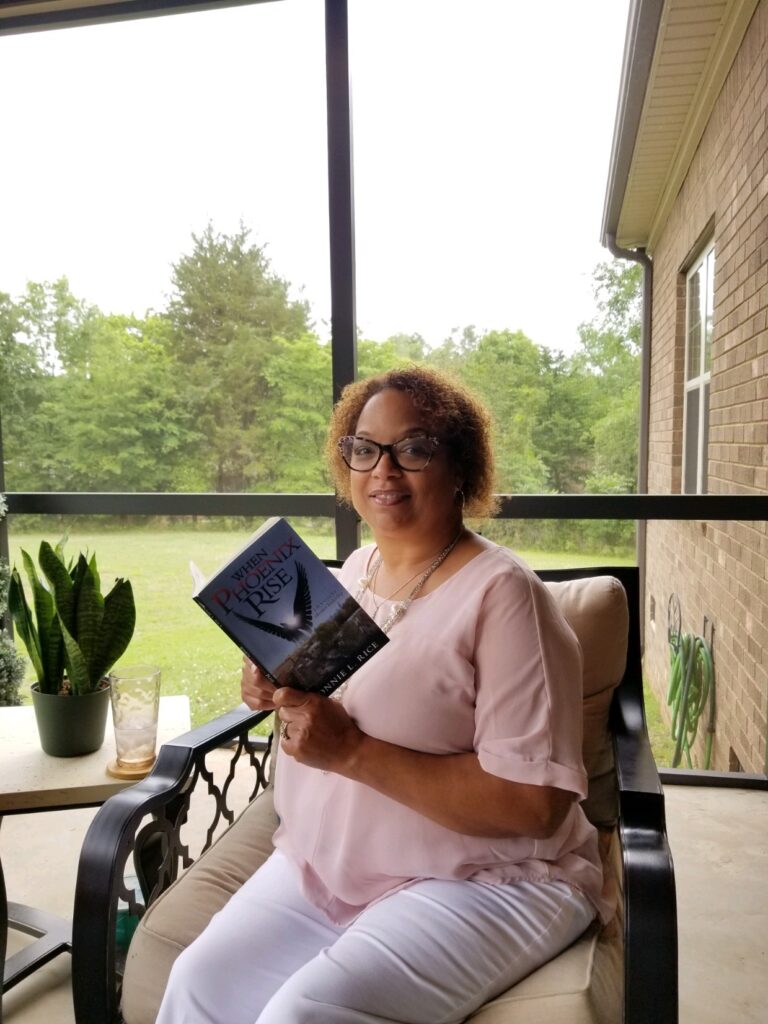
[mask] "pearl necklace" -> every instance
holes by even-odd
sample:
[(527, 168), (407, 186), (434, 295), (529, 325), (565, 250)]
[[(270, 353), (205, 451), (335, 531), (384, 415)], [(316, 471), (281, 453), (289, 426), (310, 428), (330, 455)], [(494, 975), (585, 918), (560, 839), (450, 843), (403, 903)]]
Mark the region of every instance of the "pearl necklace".
[[(395, 604), (390, 614), (380, 627), (383, 633), (388, 633), (395, 624), (405, 613), (423, 588), (430, 577), (446, 559), (452, 551), (463, 534), (464, 530), (463, 524), (458, 533), (448, 545), (439, 553), (429, 566), (421, 575), (407, 597), (402, 601)], [(359, 580), (359, 589), (355, 597), (359, 602), (366, 590), (370, 589), (375, 609), (373, 619), (382, 605), (376, 603), (371, 587), (377, 576), (382, 560), (381, 554), (379, 554), (372, 568), (367, 575)], [(393, 595), (409, 583), (415, 577), (412, 577), (393, 591)]]

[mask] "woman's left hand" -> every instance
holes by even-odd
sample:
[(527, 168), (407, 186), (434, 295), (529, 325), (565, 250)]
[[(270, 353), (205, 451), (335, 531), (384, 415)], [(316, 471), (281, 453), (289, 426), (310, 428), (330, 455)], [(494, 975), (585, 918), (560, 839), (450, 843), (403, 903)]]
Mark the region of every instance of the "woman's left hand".
[(326, 771), (337, 771), (348, 765), (365, 737), (340, 702), (327, 697), (287, 687), (281, 687), (275, 691), (273, 699), (281, 725), (281, 748), (300, 763)]

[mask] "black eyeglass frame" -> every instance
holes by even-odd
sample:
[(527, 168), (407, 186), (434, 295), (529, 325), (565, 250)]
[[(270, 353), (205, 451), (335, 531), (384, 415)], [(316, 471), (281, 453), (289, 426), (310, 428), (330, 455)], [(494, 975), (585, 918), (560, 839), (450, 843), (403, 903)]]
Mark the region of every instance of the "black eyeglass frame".
[[(370, 438), (356, 435), (346, 435), (338, 439), (337, 446), (342, 459), (349, 469), (356, 472), (371, 472), (379, 463), (383, 455), (387, 453), (395, 466), (403, 472), (423, 472), (429, 464), (440, 443), (438, 437), (419, 434), (413, 434), (391, 444), (382, 444)], [(424, 465), (418, 469), (405, 467), (398, 460), (395, 450), (396, 446), (412, 439), (417, 439), (427, 441), (431, 449)], [(344, 442), (356, 440), (363, 441), (379, 449), (379, 453), (374, 463), (369, 467), (363, 469), (351, 465), (344, 453)]]

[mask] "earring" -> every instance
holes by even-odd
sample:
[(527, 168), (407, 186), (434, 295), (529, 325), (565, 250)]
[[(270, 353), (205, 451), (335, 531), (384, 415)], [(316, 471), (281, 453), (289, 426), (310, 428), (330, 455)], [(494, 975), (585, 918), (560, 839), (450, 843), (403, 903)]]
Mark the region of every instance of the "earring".
[(462, 488), (458, 487), (455, 493), (455, 497), (456, 503), (460, 505), (461, 510), (463, 511), (465, 503), (465, 495)]

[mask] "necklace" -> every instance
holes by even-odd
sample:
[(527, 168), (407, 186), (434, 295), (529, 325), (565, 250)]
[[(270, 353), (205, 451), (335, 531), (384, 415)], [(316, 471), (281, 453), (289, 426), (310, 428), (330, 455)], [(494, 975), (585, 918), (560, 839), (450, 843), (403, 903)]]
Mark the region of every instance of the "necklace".
[[(397, 621), (403, 617), (413, 601), (423, 588), (430, 577), (445, 560), (457, 544), (463, 533), (464, 529), (463, 524), (458, 533), (448, 545), (439, 553), (428, 567), (419, 577), (416, 583), (406, 598), (394, 605), (391, 612), (380, 628), (384, 633), (388, 633)], [(366, 590), (371, 590), (372, 597), (375, 609), (374, 618), (386, 598), (377, 604), (371, 588), (375, 580), (382, 561), (381, 553), (379, 554), (372, 568), (366, 576), (359, 580), (359, 589), (355, 597), (359, 601)], [(397, 588), (390, 597), (407, 585), (418, 574), (414, 574), (411, 578)]]
[[(424, 586), (429, 578), (445, 560), (457, 544), (464, 532), (463, 523), (457, 534), (449, 544), (440, 552), (429, 566), (422, 574), (409, 594), (403, 601), (395, 604), (390, 614), (380, 628), (386, 635), (398, 620), (403, 617), (410, 605)], [(376, 577), (382, 559), (380, 552), (375, 563), (367, 575), (359, 579), (359, 588), (354, 598), (359, 602), (366, 590), (370, 589)], [(348, 678), (330, 695), (332, 699), (341, 700), (349, 682)], [(400, 585), (393, 593), (397, 593), (415, 577)], [(375, 616), (384, 600), (377, 605), (374, 598)], [(329, 773), (323, 770), (324, 775)]]
[[(464, 532), (463, 524), (457, 534), (449, 544), (439, 553), (428, 567), (419, 577), (415, 585), (404, 600), (395, 604), (390, 614), (380, 627), (386, 635), (400, 618), (401, 619), (430, 577), (445, 560), (457, 544)], [(371, 589), (382, 560), (380, 552), (375, 563), (366, 576), (362, 577), (359, 581), (359, 588), (354, 598), (359, 602), (365, 591)], [(345, 680), (331, 695), (332, 699), (341, 700), (350, 680)], [(375, 608), (374, 617), (386, 599), (377, 604), (371, 590), (373, 601)], [(400, 586), (392, 593), (396, 593), (414, 579), (416, 574)]]
[(380, 555), (366, 580), (365, 586), (363, 586), (364, 580), (360, 581), (361, 588), (370, 590), (371, 598), (374, 608), (373, 618), (375, 619), (380, 609), (385, 602), (390, 600), (401, 590), (416, 578), (423, 570), (419, 570), (392, 591), (388, 596), (384, 597), (377, 601), (374, 589), (378, 578), (378, 574), (382, 561)]

